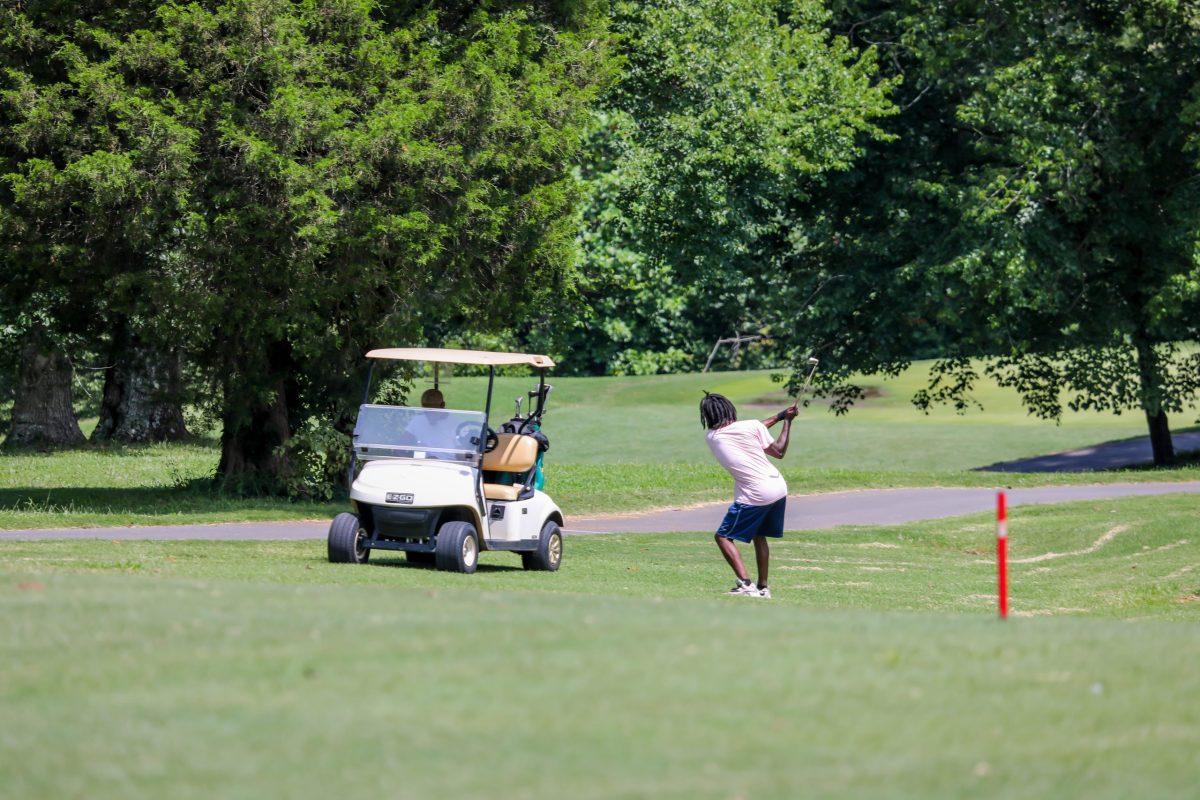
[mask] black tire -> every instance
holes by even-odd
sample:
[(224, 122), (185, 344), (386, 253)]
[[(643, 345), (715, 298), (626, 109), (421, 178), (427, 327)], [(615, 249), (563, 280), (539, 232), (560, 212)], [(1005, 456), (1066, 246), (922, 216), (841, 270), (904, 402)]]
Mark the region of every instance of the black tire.
[(479, 545), (479, 537), (474, 525), (468, 522), (446, 522), (439, 528), (435, 545), (435, 562), (437, 569), (470, 574), (475, 572), (478, 563)]
[(525, 569), (543, 571), (557, 571), (561, 564), (563, 544), (563, 538), (559, 525), (552, 520), (548, 520), (544, 525), (540, 534), (536, 551), (522, 554), (522, 562)]
[(328, 536), (328, 561), (335, 563), (367, 563), (370, 556), (370, 549), (363, 546), (368, 536), (357, 515), (346, 511), (337, 515), (332, 521)]
[(435, 553), (426, 551), (405, 551), (406, 559), (408, 563), (421, 566), (433, 566), (435, 563)]

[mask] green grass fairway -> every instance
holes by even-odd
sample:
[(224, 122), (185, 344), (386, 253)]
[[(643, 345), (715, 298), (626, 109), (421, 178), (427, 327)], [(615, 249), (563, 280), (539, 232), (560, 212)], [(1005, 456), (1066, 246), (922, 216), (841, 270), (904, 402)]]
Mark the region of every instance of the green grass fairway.
[(147, 446), (102, 446), (72, 451), (42, 453), (32, 452), (0, 455), (0, 529), (205, 523), (325, 518), (343, 507), (339, 504), (292, 502), (282, 498), (241, 498), (213, 491), (205, 479), (213, 474), (220, 454), (215, 442), (201, 441), (187, 444), (163, 444)]
[(793, 534), (776, 547), (772, 602), (720, 596), (730, 578), (707, 534), (569, 538), (561, 573), (524, 573), (511, 556), (486, 556), (479, 574), (462, 577), (404, 565), (330, 565), (321, 542), (8, 542), (0, 569), (0, 796), (22, 798), (452, 797), (457, 798), (1013, 797), (1184, 797), (1193, 794), (1200, 725), (1200, 556), (1194, 536), (1194, 499), (1166, 497), (1016, 509), (1010, 522), (1014, 619), (995, 620), (992, 525), (984, 516), (886, 528)]
[[(345, 500), (331, 503), (290, 502), (279, 498), (239, 498), (220, 493), (198, 484), (178, 486), (160, 484), (148, 468), (160, 463), (178, 464), (181, 454), (188, 456), (199, 475), (213, 468), (203, 446), (189, 445), (95, 451), (67, 454), (0, 456), (0, 530), (139, 525), (202, 524), (249, 521), (328, 519), (349, 507)], [(566, 464), (547, 462), (547, 489), (569, 518), (730, 500), (730, 477), (715, 463), (615, 464)], [(813, 493), (859, 489), (925, 486), (1012, 487), (1147, 481), (1180, 481), (1200, 479), (1200, 469), (1193, 467), (1176, 469), (1052, 474), (1009, 474), (978, 472), (829, 469), (786, 466), (782, 470), (793, 493)], [(16, 485), (4, 486), (4, 475)], [(136, 468), (124, 473), (126, 463)]]
[[(849, 414), (838, 418), (821, 405), (810, 406), (794, 426), (794, 461), (827, 469), (858, 469), (923, 472), (968, 470), (1004, 461), (1147, 434), (1141, 413), (1118, 416), (1093, 412), (1065, 413), (1061, 425), (1028, 416), (1015, 392), (1002, 389), (989, 380), (982, 380), (974, 396), (984, 408), (960, 415), (948, 408), (937, 408), (925, 416), (911, 405), (912, 394), (926, 384), (930, 362), (920, 362), (895, 379), (874, 379), (873, 396), (857, 404)], [(767, 416), (791, 402), (768, 370), (623, 378), (555, 378), (546, 424), (555, 457), (563, 463), (620, 463), (705, 462), (711, 459), (700, 428), (698, 405), (705, 389), (726, 394), (738, 407), (740, 417)], [(479, 378), (456, 378), (442, 386), (449, 405), (482, 404), (487, 382)], [(511, 413), (513, 399), (536, 383), (526, 378), (499, 378), (493, 404), (502, 413)], [(1175, 429), (1196, 424), (1200, 410), (1194, 409), (1171, 420)]]

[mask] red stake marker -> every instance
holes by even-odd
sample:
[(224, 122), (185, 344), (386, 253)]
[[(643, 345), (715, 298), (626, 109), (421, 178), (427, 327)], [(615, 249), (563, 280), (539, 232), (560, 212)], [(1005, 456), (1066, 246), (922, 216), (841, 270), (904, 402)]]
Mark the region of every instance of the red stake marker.
[(1007, 583), (1007, 530), (1006, 497), (1005, 492), (1001, 491), (998, 493), (997, 516), (997, 556), (999, 615), (1001, 619), (1006, 619), (1008, 610)]

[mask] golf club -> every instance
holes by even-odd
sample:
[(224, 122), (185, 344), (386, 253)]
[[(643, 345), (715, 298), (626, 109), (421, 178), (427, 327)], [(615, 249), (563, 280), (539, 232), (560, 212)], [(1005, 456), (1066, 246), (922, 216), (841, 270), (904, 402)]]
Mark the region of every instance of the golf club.
[(796, 396), (795, 400), (793, 405), (798, 406), (801, 398), (808, 389), (819, 364), (819, 359), (814, 357), (810, 357), (807, 362), (811, 369), (806, 379), (804, 384)]

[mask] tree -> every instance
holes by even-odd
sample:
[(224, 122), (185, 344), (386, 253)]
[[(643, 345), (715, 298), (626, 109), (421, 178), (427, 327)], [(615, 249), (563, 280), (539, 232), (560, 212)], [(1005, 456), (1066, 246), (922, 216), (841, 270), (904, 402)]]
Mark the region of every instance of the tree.
[(397, 4), (247, 0), (224, 3), (14, 7), (4, 17), (6, 41), (15, 47), (5, 95), (13, 128), (5, 152), (4, 243), (13, 281), (6, 297), (18, 309), (38, 294), (76, 292), (83, 302), (44, 303), (41, 311), (62, 327), (139, 352), (144, 346), (176, 341), (205, 379), (205, 400), (223, 421), (221, 477), (270, 487), (288, 470), (285, 443), (309, 416), (344, 417), (360, 356), (373, 344), (418, 340), (425, 326), (448, 321), (479, 330), (500, 328), (552, 299), (570, 283), (574, 263), (573, 188), (566, 166), (577, 143), (584, 109), (608, 71), (602, 8), (591, 2)]
[[(1200, 228), (1200, 188), (1195, 135), (1200, 91), (1200, 4), (1144, 1), (1132, 3), (1057, 3), (1019, 8), (1029, 14), (1010, 36), (1011, 49), (958, 112), (963, 123), (979, 130), (975, 145), (992, 162), (967, 184), (968, 226), (994, 232), (990, 253), (977, 248), (961, 254), (959, 264), (981, 263), (1001, 287), (993, 296), (995, 325), (1006, 333), (1018, 333), (1012, 346), (1001, 349), (993, 370), (1004, 384), (1019, 388), (1033, 412), (1055, 418), (1061, 413), (1060, 392), (1068, 392), (1070, 407), (1109, 410), (1141, 409), (1147, 420), (1156, 465), (1174, 459), (1166, 414), (1181, 411), (1200, 388), (1200, 356), (1182, 351), (1178, 344), (1200, 334), (1200, 288), (1195, 246)], [(971, 280), (980, 295), (982, 273)]]
[(826, 13), (818, 2), (757, 0), (615, 2), (613, 20), (625, 66), (621, 78), (606, 95), (591, 128), (579, 172), (586, 197), (583, 214), (584, 278), (580, 285), (586, 312), (567, 345), (583, 353), (593, 371), (671, 371), (703, 359), (716, 336), (767, 325), (768, 299), (777, 289), (781, 260), (805, 234), (794, 212), (813, 212), (814, 199), (830, 174), (848, 168), (861, 151), (863, 141), (879, 133), (878, 121), (891, 113), (888, 82), (876, 81), (873, 53), (855, 53), (844, 40), (825, 31)]
[(459, 16), (456, 6), (436, 12), (421, 6), (404, 13), (372, 5), (304, 7), (275, 2), (221, 5), (214, 13), (191, 6), (175, 8), (165, 19), (163, 38), (189, 65), (174, 81), (200, 136), (197, 148), (203, 162), (184, 250), (205, 297), (196, 304), (213, 335), (198, 355), (223, 399), (222, 475), (274, 476), (287, 470), (281, 446), (306, 415), (338, 416), (353, 395), (347, 384), (370, 345), (419, 340), (425, 325), (451, 319), (470, 329), (503, 327), (552, 298), (569, 281), (573, 262), (572, 194), (566, 164), (578, 140), (580, 118), (605, 70), (604, 37), (595, 12), (577, 4), (497, 4)]
[[(1157, 464), (1172, 458), (1166, 414), (1182, 410), (1200, 388), (1200, 361), (1178, 344), (1196, 338), (1200, 295), (1195, 250), (1200, 207), (1195, 130), (1200, 52), (1196, 3), (1018, 2), (1003, 3), (909, 4), (897, 8), (865, 3), (841, 3), (839, 19), (864, 42), (888, 47), (888, 62), (907, 79), (892, 128), (899, 141), (880, 147), (866, 170), (836, 192), (839, 216), (851, 222), (829, 226), (825, 258), (815, 253), (797, 262), (798, 275), (845, 274), (848, 279), (803, 314), (795, 336), (827, 348), (827, 392), (852, 372), (896, 371), (925, 343), (937, 341), (942, 358), (930, 386), (915, 398), (919, 406), (944, 400), (965, 409), (978, 372), (969, 357), (985, 357), (984, 370), (1020, 392), (1032, 413), (1056, 419), (1064, 407), (1145, 412)], [(841, 385), (841, 397), (852, 400), (854, 387)]]
[[(128, 398), (149, 396), (137, 380), (160, 350), (172, 348), (181, 328), (177, 321), (152, 324), (147, 319), (171, 310), (153, 301), (164, 293), (160, 263), (177, 241), (178, 219), (191, 161), (191, 132), (161, 106), (154, 85), (128, 80), (138, 67), (129, 62), (128, 38), (153, 18), (153, 3), (107, 3), (8, 5), (0, 10), (0, 51), (0, 244), (4, 274), (0, 298), (10, 335), (31, 348), (22, 369), (27, 386), (37, 368), (61, 364), (69, 344), (77, 359), (82, 351), (103, 350), (129, 384), (125, 392), (105, 392), (112, 401), (97, 434), (129, 439), (164, 438), (164, 429), (138, 417)], [(80, 440), (70, 401), (70, 384), (46, 378), (68, 394), (50, 404), (48, 395), (34, 393), (24, 403), (31, 413), (66, 415), (45, 430), (73, 430), (64, 445)], [(153, 405), (172, 409), (178, 424), (166, 433), (183, 432), (177, 396), (154, 397)], [(134, 360), (118, 345), (132, 339), (140, 329), (143, 341)], [(24, 437), (16, 426), (10, 441)], [(163, 335), (150, 338), (152, 327)]]

